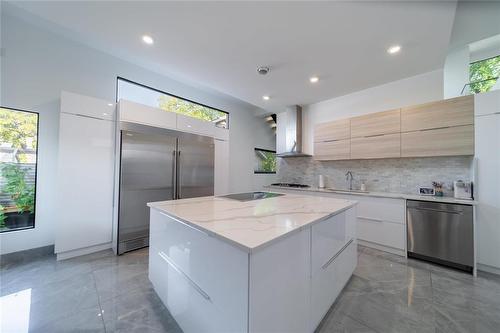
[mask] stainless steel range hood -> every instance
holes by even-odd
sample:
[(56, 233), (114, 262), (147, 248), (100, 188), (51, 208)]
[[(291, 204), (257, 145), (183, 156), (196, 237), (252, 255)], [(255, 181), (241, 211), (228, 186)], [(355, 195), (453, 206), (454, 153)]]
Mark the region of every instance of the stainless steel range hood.
[(288, 107), (286, 111), (277, 115), (277, 157), (305, 157), (310, 155), (303, 153), (302, 148), (302, 107), (297, 105), (296, 106)]

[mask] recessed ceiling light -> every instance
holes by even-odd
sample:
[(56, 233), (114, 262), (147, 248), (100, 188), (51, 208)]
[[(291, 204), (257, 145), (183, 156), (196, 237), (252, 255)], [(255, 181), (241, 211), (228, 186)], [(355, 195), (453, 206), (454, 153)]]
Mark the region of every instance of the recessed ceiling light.
[(112, 107), (113, 105), (113, 103), (108, 103), (108, 106)]
[(264, 101), (265, 99), (266, 101), (270, 99), (271, 98), (267, 95), (265, 95), (262, 97)]
[(312, 76), (314, 77), (310, 77), (309, 81), (312, 83), (317, 83), (319, 80), (320, 79), (316, 76)]
[(387, 50), (388, 53), (391, 54), (395, 54), (399, 52), (400, 52), (401, 48), (401, 46), (399, 45), (394, 45), (390, 47)]
[(152, 45), (154, 42), (153, 38), (151, 36), (147, 35), (143, 35), (142, 38), (143, 42), (149, 45)]

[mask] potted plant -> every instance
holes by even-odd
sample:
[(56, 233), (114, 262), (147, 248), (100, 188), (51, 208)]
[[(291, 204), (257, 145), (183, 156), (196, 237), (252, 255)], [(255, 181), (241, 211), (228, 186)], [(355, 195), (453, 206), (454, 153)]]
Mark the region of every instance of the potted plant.
[(1, 169), (2, 175), (6, 181), (4, 185), (3, 192), (9, 195), (14, 203), (17, 211), (7, 213), (3, 212), (7, 217), (4, 221), (5, 225), (10, 229), (27, 227), (32, 225), (34, 206), (34, 186), (26, 183), (26, 171), (22, 169), (19, 165), (12, 163), (2, 165)]
[(0, 204), (0, 230), (6, 228), (5, 221), (7, 217), (4, 212), (4, 206)]

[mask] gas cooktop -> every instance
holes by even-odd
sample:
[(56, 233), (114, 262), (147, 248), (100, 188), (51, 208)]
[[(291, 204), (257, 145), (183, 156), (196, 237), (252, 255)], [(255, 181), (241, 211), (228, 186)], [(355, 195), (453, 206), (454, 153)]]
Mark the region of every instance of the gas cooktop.
[(297, 188), (307, 188), (311, 187), (309, 185), (293, 183), (273, 183), (272, 186), (286, 187)]

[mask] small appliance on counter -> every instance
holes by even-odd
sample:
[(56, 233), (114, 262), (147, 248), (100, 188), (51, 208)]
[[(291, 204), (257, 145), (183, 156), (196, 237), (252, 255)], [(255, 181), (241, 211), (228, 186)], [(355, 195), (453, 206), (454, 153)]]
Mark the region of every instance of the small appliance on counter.
[(433, 187), (425, 187), (421, 186), (420, 188), (419, 186), (419, 195), (426, 196), (433, 196), (435, 195), (435, 191)]
[(318, 183), (318, 187), (321, 188), (325, 188), (325, 179), (323, 175), (319, 175)]
[(458, 199), (473, 200), (473, 183), (471, 182), (467, 182), (460, 180), (456, 180), (458, 181), (454, 181), (453, 185), (454, 191), (454, 197)]

